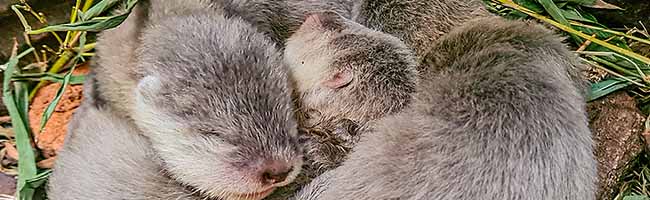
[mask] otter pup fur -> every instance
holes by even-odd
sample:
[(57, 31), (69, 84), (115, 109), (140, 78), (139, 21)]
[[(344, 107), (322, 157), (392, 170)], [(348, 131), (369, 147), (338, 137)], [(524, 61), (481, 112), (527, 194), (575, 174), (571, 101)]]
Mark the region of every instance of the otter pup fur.
[(235, 16), (240, 17), (252, 24), (260, 31), (266, 34), (282, 48), (287, 40), (300, 26), (307, 16), (311, 13), (328, 11), (335, 12), (344, 16), (350, 19), (353, 5), (353, 0), (210, 0), (212, 7), (216, 10), (223, 11), (226, 16)]
[[(302, 163), (302, 149), (297, 136), (297, 124), (294, 117), (286, 65), (282, 62), (281, 53), (269, 39), (240, 18), (227, 18), (211, 10), (205, 9), (183, 14), (166, 16), (156, 23), (152, 23), (142, 30), (141, 43), (135, 50), (134, 64), (122, 66), (132, 71), (137, 80), (133, 96), (132, 118), (139, 131), (150, 143), (149, 147), (160, 160), (161, 168), (170, 179), (206, 198), (229, 199), (260, 199), (268, 195), (276, 188), (289, 184), (300, 171)], [(61, 165), (57, 170), (65, 171), (66, 165)], [(133, 24), (122, 24), (127, 27)], [(96, 79), (93, 83), (100, 84)], [(100, 74), (94, 73), (95, 78)]]
[(592, 151), (593, 141), (588, 127), (585, 109), (585, 80), (577, 79), (580, 65), (575, 57), (553, 33), (539, 25), (518, 21), (509, 21), (496, 17), (471, 22), (449, 33), (438, 40), (431, 50), (436, 54), (423, 60), (432, 70), (421, 79), (413, 105), (401, 113), (382, 119), (370, 133), (364, 134), (351, 155), (341, 166), (318, 177), (298, 195), (298, 199), (323, 199), (327, 200), (348, 199), (511, 199), (515, 200), (532, 199), (548, 200), (567, 199), (595, 199), (596, 164)]
[(55, 200), (119, 199), (192, 199), (199, 200), (204, 198), (199, 196), (190, 188), (185, 187), (172, 179), (163, 168), (161, 161), (151, 147), (151, 143), (143, 136), (138, 134), (139, 130), (132, 122), (121, 117), (105, 106), (94, 105), (87, 97), (75, 113), (69, 125), (64, 147), (59, 153), (53, 173), (49, 178), (48, 187), (48, 198)]
[[(307, 157), (313, 159), (320, 168), (329, 169), (335, 167), (341, 162), (359, 134), (369, 127), (372, 121), (381, 117), (399, 112), (411, 103), (417, 80), (416, 66), (413, 52), (401, 41), (393, 36), (366, 28), (334, 12), (328, 11), (312, 13), (292, 36), (287, 41), (284, 55), (284, 59), (291, 71), (290, 76), (294, 83), (301, 116), (301, 126), (309, 128), (314, 127), (324, 129), (325, 135), (315, 135), (309, 142)], [(343, 139), (340, 141), (325, 141), (321, 140), (329, 137), (328, 133), (335, 135), (332, 139)]]
[(418, 61), (426, 54), (433, 45), (436, 40), (453, 29), (468, 21), (479, 18), (493, 16), (484, 8), (482, 0), (359, 0), (353, 2), (352, 17), (353, 20), (369, 28), (393, 35), (402, 40), (411, 48), (414, 50)]

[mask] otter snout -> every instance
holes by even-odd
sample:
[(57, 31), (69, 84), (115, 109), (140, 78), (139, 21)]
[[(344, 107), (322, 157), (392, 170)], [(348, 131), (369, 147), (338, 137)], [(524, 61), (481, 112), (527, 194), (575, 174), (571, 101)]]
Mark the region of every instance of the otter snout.
[(262, 183), (265, 184), (271, 185), (284, 182), (289, 176), (295, 170), (293, 163), (288, 162), (284, 161), (272, 160), (264, 162), (259, 172), (259, 176)]

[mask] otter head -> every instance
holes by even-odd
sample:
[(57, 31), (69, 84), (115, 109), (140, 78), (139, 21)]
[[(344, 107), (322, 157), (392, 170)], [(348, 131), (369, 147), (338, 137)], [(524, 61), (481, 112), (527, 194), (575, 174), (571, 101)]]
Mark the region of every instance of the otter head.
[(206, 197), (222, 199), (260, 199), (271, 193), (275, 188), (286, 185), (299, 173), (302, 163), (301, 148), (298, 143), (296, 122), (294, 118), (285, 66), (281, 62), (281, 55), (271, 42), (248, 25), (238, 20), (227, 19), (207, 13), (193, 13), (192, 15), (172, 17), (151, 28), (143, 37), (143, 48), (138, 51), (140, 57), (138, 68), (144, 71), (135, 91), (136, 110), (133, 117), (136, 123), (150, 140), (166, 171), (172, 178), (184, 185), (201, 192)]
[(290, 75), (295, 84), (295, 89), (301, 99), (302, 109), (316, 110), (324, 120), (335, 118), (345, 118), (361, 122), (371, 120), (400, 110), (410, 103), (412, 94), (415, 90), (416, 78), (416, 63), (412, 51), (400, 40), (390, 35), (372, 30), (345, 18), (333, 12), (316, 13), (309, 15), (299, 29), (287, 40), (284, 58), (291, 71)]

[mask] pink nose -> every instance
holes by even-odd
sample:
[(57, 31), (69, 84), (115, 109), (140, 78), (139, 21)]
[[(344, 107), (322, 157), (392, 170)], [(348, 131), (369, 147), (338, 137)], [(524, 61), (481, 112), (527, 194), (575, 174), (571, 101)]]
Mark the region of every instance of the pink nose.
[(279, 183), (285, 181), (289, 174), (294, 170), (292, 164), (291, 166), (288, 162), (272, 160), (270, 161), (265, 162), (260, 174), (262, 183), (267, 184), (272, 184)]

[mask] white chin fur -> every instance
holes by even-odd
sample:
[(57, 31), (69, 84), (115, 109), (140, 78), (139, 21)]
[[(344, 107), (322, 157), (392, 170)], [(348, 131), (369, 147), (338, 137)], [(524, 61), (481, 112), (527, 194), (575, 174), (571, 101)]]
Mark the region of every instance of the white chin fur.
[(136, 123), (147, 137), (152, 141), (153, 147), (164, 163), (164, 167), (172, 177), (183, 184), (189, 185), (201, 191), (206, 195), (223, 198), (228, 196), (231, 192), (242, 191), (252, 191), (260, 186), (244, 183), (244, 178), (231, 170), (226, 165), (224, 160), (220, 160), (215, 152), (229, 152), (233, 151), (234, 147), (230, 145), (204, 141), (195, 139), (199, 136), (184, 132), (184, 128), (182, 123), (178, 122), (164, 113), (159, 112), (149, 104), (145, 102), (141, 94), (136, 94), (136, 106), (137, 110), (134, 114), (134, 118)]

